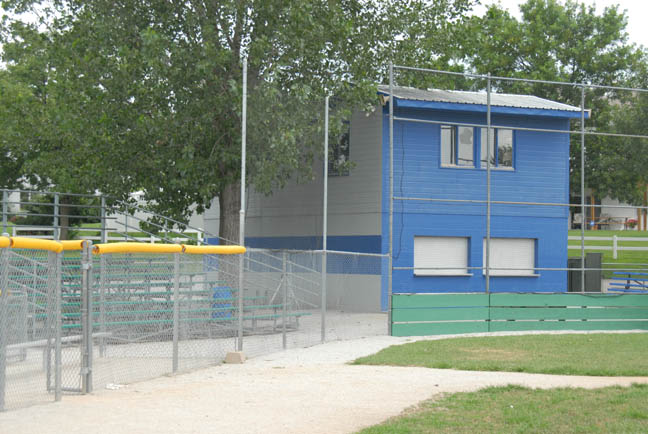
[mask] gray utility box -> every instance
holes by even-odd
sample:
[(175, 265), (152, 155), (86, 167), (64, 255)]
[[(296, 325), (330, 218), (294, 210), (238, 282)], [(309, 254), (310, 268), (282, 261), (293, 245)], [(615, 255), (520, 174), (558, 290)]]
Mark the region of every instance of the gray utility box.
[[(602, 266), (602, 253), (587, 253), (585, 257), (585, 292), (601, 292)], [(568, 258), (568, 268), (571, 268), (568, 272), (568, 292), (581, 292), (581, 257)]]

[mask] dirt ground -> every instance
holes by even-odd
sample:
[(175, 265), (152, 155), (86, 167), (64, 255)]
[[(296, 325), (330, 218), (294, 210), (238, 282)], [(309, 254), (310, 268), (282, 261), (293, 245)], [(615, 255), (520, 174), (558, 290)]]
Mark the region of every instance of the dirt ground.
[(0, 432), (13, 434), (80, 433), (132, 434), (137, 433), (341, 433), (352, 432), (399, 414), (407, 408), (438, 394), (474, 390), (493, 385), (517, 384), (537, 388), (564, 387), (581, 387), (590, 388), (648, 382), (648, 378), (559, 376), (535, 374), (490, 372), (473, 372), (419, 368), (371, 366), (350, 366), (347, 362), (361, 356), (370, 354), (390, 345), (406, 342), (413, 339), (380, 336), (369, 338), (335, 342), (303, 349), (289, 350), (252, 359), (241, 365), (222, 365), (183, 374), (127, 385), (111, 385), (110, 390), (103, 389), (86, 396), (65, 396), (63, 401), (16, 410), (0, 414)]

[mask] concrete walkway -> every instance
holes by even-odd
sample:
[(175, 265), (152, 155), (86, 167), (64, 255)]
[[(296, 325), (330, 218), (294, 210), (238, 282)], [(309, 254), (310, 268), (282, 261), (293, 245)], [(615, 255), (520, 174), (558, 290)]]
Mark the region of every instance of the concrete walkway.
[(0, 432), (13, 434), (52, 433), (78, 434), (99, 433), (113, 434), (156, 433), (339, 433), (352, 432), (399, 414), (408, 407), (439, 394), (475, 390), (488, 386), (512, 384), (541, 388), (560, 387), (581, 387), (590, 388), (648, 382), (648, 378), (559, 376), (517, 373), (457, 371), (406, 367), (352, 366), (345, 363), (357, 357), (373, 353), (384, 347), (405, 342), (410, 339), (381, 336), (371, 338), (336, 342), (303, 349), (291, 350), (249, 360), (244, 365), (223, 365), (171, 377), (165, 377), (121, 387), (116, 390), (100, 390), (88, 396), (65, 396), (62, 402), (31, 407), (0, 414)]

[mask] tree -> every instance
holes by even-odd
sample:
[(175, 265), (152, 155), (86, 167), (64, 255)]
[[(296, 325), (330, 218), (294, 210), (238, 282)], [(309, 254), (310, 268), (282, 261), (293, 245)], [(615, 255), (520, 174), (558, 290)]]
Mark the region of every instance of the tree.
[(28, 146), (17, 148), (13, 143), (22, 141), (22, 127), (20, 119), (25, 120), (34, 108), (34, 102), (30, 90), (21, 84), (14, 81), (11, 76), (4, 71), (0, 71), (0, 119), (3, 119), (2, 126), (3, 131), (0, 138), (0, 188), (10, 189), (18, 186), (18, 182), (22, 175), (22, 167), (29, 155)]
[[(193, 204), (200, 213), (218, 196), (221, 215), (220, 237), (230, 240), (238, 239), (242, 57), (249, 56), (250, 115), (248, 145), (248, 182), (261, 192), (270, 192), (294, 176), (309, 177), (313, 159), (318, 153), (322, 126), (319, 120), (324, 93), (335, 93), (340, 118), (353, 107), (375, 100), (375, 85), (384, 76), (389, 59), (415, 64), (420, 59), (438, 65), (447, 63), (456, 47), (444, 43), (474, 0), (421, 1), (417, 0), (233, 0), (216, 2), (147, 0), (46, 1), (6, 0), (4, 8), (17, 12), (35, 8), (47, 12), (42, 21), (45, 31), (15, 22), (6, 25), (5, 58), (11, 74), (30, 62), (42, 61), (38, 73), (45, 72), (47, 101), (43, 114), (47, 127), (39, 144), (39, 162), (30, 163), (29, 172), (49, 182), (121, 195), (140, 188), (156, 209), (180, 220), (186, 219)], [(36, 91), (37, 77), (27, 76), (24, 81)], [(31, 46), (21, 34), (31, 32)], [(38, 53), (40, 40), (45, 41), (44, 53)], [(25, 142), (36, 133), (25, 130)]]
[[(474, 17), (467, 24), (469, 38), (464, 41), (466, 60), (478, 72), (498, 76), (613, 86), (625, 86), (635, 83), (646, 63), (641, 50), (628, 42), (627, 19), (624, 12), (620, 12), (617, 6), (605, 8), (599, 16), (594, 7), (568, 0), (563, 3), (556, 0), (529, 0), (520, 6), (522, 17), (518, 20), (497, 6), (491, 6), (483, 17)], [(586, 183), (600, 196), (609, 196), (634, 203), (640, 200), (638, 187), (646, 180), (646, 172), (640, 168), (648, 163), (648, 155), (638, 155), (627, 146), (627, 141), (611, 137), (586, 136)], [(589, 88), (586, 93), (586, 108), (592, 110), (592, 118), (585, 123), (588, 130), (626, 132), (619, 121), (627, 107), (628, 93)], [(581, 104), (581, 88), (543, 84), (499, 81), (494, 83), (497, 89), (506, 92), (531, 94), (578, 106)], [(571, 145), (571, 187), (580, 193), (580, 137), (573, 135)], [(577, 120), (572, 129), (580, 128)]]

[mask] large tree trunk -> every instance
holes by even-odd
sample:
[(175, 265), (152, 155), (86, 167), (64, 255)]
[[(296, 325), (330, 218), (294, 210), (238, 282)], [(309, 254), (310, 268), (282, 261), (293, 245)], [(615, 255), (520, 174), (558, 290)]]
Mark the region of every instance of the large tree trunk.
[[(219, 196), (220, 213), (219, 230), (220, 244), (239, 244), (239, 215), (241, 202), (240, 201), (240, 182), (235, 182), (225, 187)], [(229, 288), (234, 289), (239, 289), (239, 268), (240, 264), (238, 255), (224, 255), (219, 258), (220, 267), (219, 280), (224, 281)], [(232, 295), (236, 297), (239, 293), (235, 291)]]
[(240, 198), (240, 182), (236, 182), (228, 185), (224, 188), (219, 197), (220, 214), (219, 227), (220, 244), (239, 244), (239, 215), (241, 203)]

